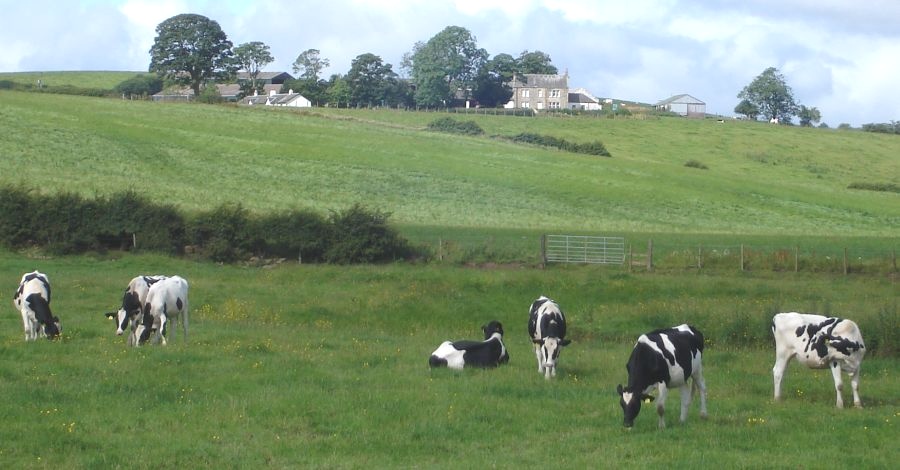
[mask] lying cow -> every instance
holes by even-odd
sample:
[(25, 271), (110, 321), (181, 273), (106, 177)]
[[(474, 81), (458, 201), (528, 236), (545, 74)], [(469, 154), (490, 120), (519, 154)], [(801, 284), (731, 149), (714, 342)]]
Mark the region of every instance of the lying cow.
[(161, 280), (150, 286), (142, 311), (141, 321), (135, 329), (135, 345), (139, 346), (147, 341), (152, 333), (156, 332), (159, 341), (163, 346), (167, 344), (168, 323), (170, 319), (180, 320), (183, 332), (183, 342), (187, 342), (188, 318), (188, 284), (186, 280), (178, 276), (173, 276)]
[(705, 419), (707, 415), (706, 398), (706, 388), (702, 373), (702, 364), (701, 360), (704, 343), (703, 335), (693, 327), (685, 324), (676, 327), (658, 330), (639, 336), (626, 367), (629, 375), (627, 387), (617, 386), (617, 391), (621, 398), (620, 403), (624, 413), (624, 426), (630, 428), (639, 413), (643, 399), (654, 401), (648, 394), (654, 388), (658, 389), (657, 405), (658, 423), (659, 430), (665, 428), (664, 409), (669, 387), (680, 387), (681, 403), (680, 422), (685, 423), (693, 393), (688, 384), (688, 378), (692, 379), (693, 390), (700, 389), (700, 416)]
[(60, 333), (59, 319), (53, 315), (50, 309), (51, 292), (49, 280), (45, 274), (35, 271), (23, 275), (13, 298), (14, 305), (20, 312), (22, 316), (24, 327), (25, 341), (34, 341), (40, 336), (44, 336), (51, 340), (59, 337)]
[(858, 326), (852, 320), (791, 312), (775, 314), (771, 326), (775, 341), (776, 359), (773, 369), (774, 381), (774, 399), (781, 400), (781, 383), (787, 366), (792, 358), (796, 357), (800, 363), (814, 369), (830, 368), (834, 379), (836, 394), (836, 408), (843, 408), (842, 391), (843, 387), (841, 371), (850, 375), (854, 403), (854, 407), (862, 407), (858, 391), (860, 366), (865, 353), (865, 346)]
[(485, 339), (481, 341), (462, 340), (453, 342), (445, 341), (432, 353), (429, 359), (429, 367), (447, 367), (453, 369), (462, 369), (466, 367), (479, 367), (483, 368), (494, 367), (509, 362), (509, 355), (502, 341), (503, 329), (502, 324), (497, 321), (492, 321), (482, 327)]
[(544, 375), (546, 379), (556, 376), (556, 364), (561, 348), (570, 344), (570, 340), (564, 339), (566, 334), (566, 321), (563, 313), (556, 302), (542, 295), (532, 303), (529, 312), (528, 333), (534, 345), (538, 366), (538, 372)]
[(126, 288), (123, 296), (121, 308), (116, 312), (110, 312), (105, 314), (107, 318), (115, 320), (117, 329), (115, 334), (122, 335), (125, 331), (126, 327), (130, 327), (130, 332), (127, 338), (127, 345), (132, 346), (135, 342), (135, 333), (150, 286), (161, 280), (166, 279), (168, 276), (158, 275), (152, 276), (139, 276), (132, 279)]

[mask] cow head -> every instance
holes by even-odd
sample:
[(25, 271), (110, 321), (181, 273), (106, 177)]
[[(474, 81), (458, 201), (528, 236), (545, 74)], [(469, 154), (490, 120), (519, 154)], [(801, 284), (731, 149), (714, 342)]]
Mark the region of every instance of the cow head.
[(556, 337), (548, 337), (540, 339), (534, 339), (533, 343), (540, 345), (541, 363), (544, 368), (545, 372), (547, 378), (555, 374), (556, 363), (562, 347), (569, 345), (572, 341), (568, 340), (562, 340)]
[(122, 335), (128, 326), (129, 322), (138, 312), (134, 312), (133, 314), (129, 314), (125, 309), (120, 309), (116, 312), (108, 312), (104, 314), (107, 318), (115, 321), (117, 329), (116, 332), (117, 335)]
[(635, 419), (638, 415), (640, 411), (642, 401), (646, 400), (653, 401), (654, 398), (641, 392), (636, 392), (627, 387), (623, 388), (620, 383), (617, 387), (617, 392), (620, 396), (620, 406), (622, 407), (624, 414), (624, 425), (627, 429), (632, 427)]
[(52, 317), (52, 321), (44, 325), (43, 326), (43, 331), (47, 338), (51, 340), (58, 339), (61, 333), (61, 328), (60, 323), (58, 317)]
[(490, 339), (493, 334), (498, 333), (502, 337), (504, 332), (502, 325), (499, 321), (492, 321), (487, 324), (482, 326), (482, 329), (484, 333), (484, 340)]

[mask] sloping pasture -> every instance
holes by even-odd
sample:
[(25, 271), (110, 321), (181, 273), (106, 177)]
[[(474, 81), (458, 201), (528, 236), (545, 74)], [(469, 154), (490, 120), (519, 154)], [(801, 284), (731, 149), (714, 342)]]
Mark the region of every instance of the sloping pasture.
[[(0, 318), (0, 464), (5, 468), (224, 468), (374, 468), (427, 467), (431, 468), (522, 467), (549, 461), (558, 466), (588, 468), (672, 464), (681, 467), (798, 468), (822, 461), (837, 467), (887, 468), (897, 459), (898, 362), (875, 351), (863, 364), (861, 388), (865, 409), (836, 410), (830, 373), (791, 367), (785, 380), (786, 400), (773, 404), (771, 370), (773, 355), (766, 329), (774, 311), (813, 310), (856, 318), (870, 346), (881, 328), (897, 328), (896, 286), (888, 280), (779, 275), (774, 278), (746, 276), (632, 275), (597, 268), (515, 269), (486, 270), (440, 266), (339, 267), (286, 265), (265, 269), (197, 263), (150, 256), (52, 258), (2, 252), (0, 304), (7, 306)], [(695, 404), (685, 425), (677, 423), (678, 392), (668, 398), (668, 430), (657, 431), (654, 409), (644, 409), (632, 432), (623, 431), (615, 386), (626, 380), (624, 365), (635, 337), (652, 327), (690, 322), (707, 334), (704, 370), (709, 389), (709, 420), (700, 421)], [(103, 313), (115, 308), (127, 281), (136, 273), (179, 273), (191, 281), (191, 327), (187, 345), (177, 333), (168, 347), (127, 348)], [(444, 339), (478, 338), (479, 326), (492, 318), (504, 322), (511, 362), (500, 369), (457, 372), (427, 369), (427, 356)], [(562, 352), (559, 377), (547, 382), (539, 375), (526, 331), (527, 307), (541, 293), (557, 298), (569, 316), (572, 345)], [(21, 273), (37, 268), (51, 275), (54, 312), (62, 318), (64, 336), (59, 342), (24, 343), (21, 322), (9, 296)]]

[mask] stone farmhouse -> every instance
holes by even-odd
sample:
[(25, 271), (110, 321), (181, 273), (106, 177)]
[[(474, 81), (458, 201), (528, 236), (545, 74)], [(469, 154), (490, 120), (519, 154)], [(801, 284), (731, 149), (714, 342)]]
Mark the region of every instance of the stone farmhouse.
[(530, 74), (514, 75), (510, 84), (513, 94), (505, 107), (513, 109), (520, 108), (538, 110), (554, 110), (567, 109), (569, 93), (568, 84), (568, 74)]

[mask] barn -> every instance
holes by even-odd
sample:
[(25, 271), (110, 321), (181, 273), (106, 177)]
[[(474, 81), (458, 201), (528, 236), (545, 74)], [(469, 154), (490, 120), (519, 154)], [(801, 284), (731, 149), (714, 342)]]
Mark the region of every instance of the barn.
[(680, 94), (661, 101), (656, 104), (655, 108), (660, 111), (668, 111), (682, 116), (693, 117), (704, 117), (706, 113), (706, 104), (702, 101), (688, 94)]

